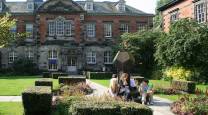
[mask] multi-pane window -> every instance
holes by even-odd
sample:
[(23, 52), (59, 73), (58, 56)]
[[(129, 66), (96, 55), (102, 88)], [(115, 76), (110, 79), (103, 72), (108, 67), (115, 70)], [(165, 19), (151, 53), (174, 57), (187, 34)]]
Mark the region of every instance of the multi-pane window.
[(51, 71), (55, 70), (55, 72), (58, 68), (58, 61), (57, 57), (58, 59), (58, 54), (57, 50), (50, 50), (48, 55), (49, 55), (48, 61), (49, 60), (48, 64), (49, 62), (48, 66), (49, 70), (53, 70)]
[(107, 64), (112, 64), (112, 52), (110, 51), (105, 51), (104, 54), (104, 63)]
[(95, 23), (88, 23), (86, 26), (87, 33), (87, 37), (95, 37)]
[(90, 64), (96, 64), (96, 52), (92, 51), (90, 53), (89, 51), (86, 55), (87, 63)]
[(17, 60), (17, 53), (13, 51), (9, 53), (9, 63), (12, 63)]
[(49, 28), (48, 26), (49, 30), (49, 35), (51, 36), (55, 35), (56, 30), (55, 27), (56, 29), (55, 22), (53, 21), (49, 21)]
[(120, 32), (123, 33), (129, 32), (129, 27), (128, 23), (121, 23), (120, 26)]
[(175, 11), (171, 13), (170, 16), (170, 21), (173, 22), (178, 20), (179, 18), (179, 12), (177, 11)]
[(207, 4), (203, 3), (201, 3), (196, 5), (195, 6), (195, 13), (196, 17), (195, 15), (197, 21), (200, 22), (205, 22), (206, 20), (206, 6), (205, 5)]
[(125, 3), (119, 3), (118, 6), (119, 11), (124, 12), (125, 10)]
[(147, 23), (137, 23), (137, 31), (143, 31), (148, 29), (148, 27)]
[(104, 26), (104, 37), (112, 37), (112, 24), (110, 23), (105, 23)]
[(0, 11), (2, 11), (3, 7), (1, 6), (3, 6), (1, 1), (0, 3)]
[(49, 36), (55, 36), (53, 35), (61, 36), (65, 36), (63, 35), (67, 36), (71, 36), (72, 34), (72, 22), (69, 20), (65, 20), (64, 18), (60, 17), (59, 16), (56, 20), (52, 20), (48, 21), (48, 30)]
[(93, 10), (93, 2), (87, 2), (85, 5), (85, 9), (88, 10)]
[(26, 24), (26, 33), (29, 34), (28, 37), (32, 37), (33, 35), (33, 24)]
[(29, 10), (33, 10), (34, 8), (34, 3), (33, 2), (29, 2), (28, 4), (27, 2), (27, 9)]
[(65, 35), (70, 36), (72, 35), (72, 26), (70, 21), (66, 21), (65, 24)]
[(32, 50), (28, 50), (27, 53), (27, 58), (30, 60), (34, 60), (34, 52)]
[(15, 37), (17, 32), (17, 26), (15, 25), (11, 27), (10, 32), (12, 33), (12, 37)]
[(63, 35), (64, 35), (64, 21), (62, 20), (57, 20), (56, 23), (56, 35), (60, 36)]

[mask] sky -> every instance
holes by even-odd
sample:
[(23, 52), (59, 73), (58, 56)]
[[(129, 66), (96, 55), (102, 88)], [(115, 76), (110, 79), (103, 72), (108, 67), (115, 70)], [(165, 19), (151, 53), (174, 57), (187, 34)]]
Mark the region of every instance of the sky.
[[(127, 5), (133, 6), (134, 7), (147, 13), (155, 13), (156, 1), (158, 0), (126, 0)], [(115, 2), (119, 0), (93, 0), (96, 1), (110, 1)], [(25, 0), (5, 0), (8, 1), (27, 1)], [(75, 1), (77, 0), (73, 0)]]

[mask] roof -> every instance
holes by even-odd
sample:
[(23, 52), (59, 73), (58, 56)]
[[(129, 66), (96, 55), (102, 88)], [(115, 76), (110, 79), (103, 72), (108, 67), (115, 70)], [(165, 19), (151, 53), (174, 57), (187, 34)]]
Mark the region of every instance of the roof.
[(163, 11), (181, 2), (185, 0), (171, 0), (171, 1), (164, 5), (158, 8), (159, 11)]
[[(146, 13), (140, 10), (127, 5), (126, 6), (126, 11), (124, 12), (119, 12), (121, 11), (117, 10), (116, 5), (118, 2), (111, 2), (106, 1), (102, 2), (93, 2), (93, 11), (87, 11), (87, 14), (92, 15), (127, 15), (144, 16), (142, 15), (149, 16), (153, 16), (153, 14)], [(34, 13), (32, 12), (27, 10), (27, 2), (7, 2), (5, 3), (7, 8), (5, 9), (11, 13)], [(84, 9), (84, 8), (86, 1), (73, 1), (77, 3)], [(35, 11), (45, 2), (36, 2), (35, 5)]]

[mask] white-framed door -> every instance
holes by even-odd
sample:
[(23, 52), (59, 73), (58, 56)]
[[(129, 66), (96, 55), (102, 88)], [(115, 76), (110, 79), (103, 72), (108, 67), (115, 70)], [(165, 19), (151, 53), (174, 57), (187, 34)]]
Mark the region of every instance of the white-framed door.
[(77, 71), (77, 58), (75, 57), (68, 57), (68, 61), (67, 72), (72, 73), (76, 73)]

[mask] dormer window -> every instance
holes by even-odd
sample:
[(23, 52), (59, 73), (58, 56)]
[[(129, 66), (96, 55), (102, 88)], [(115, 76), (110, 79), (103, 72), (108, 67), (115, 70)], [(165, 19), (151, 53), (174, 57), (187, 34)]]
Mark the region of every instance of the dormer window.
[(34, 10), (34, 3), (33, 2), (29, 2), (28, 4), (27, 2), (27, 9), (31, 11)]
[(0, 2), (0, 11), (2, 11), (3, 7), (2, 2)]
[(125, 0), (119, 0), (118, 4), (117, 5), (117, 9), (121, 12), (125, 12), (126, 10), (126, 4)]
[(93, 0), (87, 0), (85, 6), (85, 10), (90, 11), (94, 10), (93, 9)]

